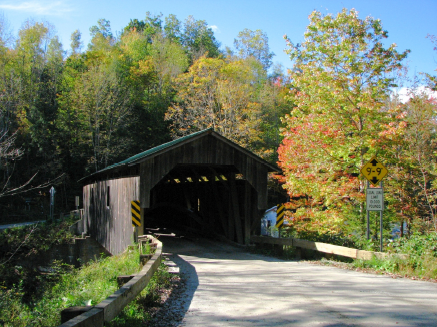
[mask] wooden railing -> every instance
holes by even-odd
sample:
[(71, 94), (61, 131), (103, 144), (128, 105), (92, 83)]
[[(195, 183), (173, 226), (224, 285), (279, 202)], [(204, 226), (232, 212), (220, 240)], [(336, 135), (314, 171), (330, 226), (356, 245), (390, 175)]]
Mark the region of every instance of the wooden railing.
[(141, 271), (115, 292), (103, 301), (91, 308), (87, 311), (66, 322), (58, 327), (103, 327), (105, 322), (109, 322), (117, 316), (123, 309), (126, 305), (136, 298), (136, 297), (148, 284), (153, 275), (158, 269), (162, 260), (162, 243), (155, 239), (152, 241), (157, 244), (155, 252), (151, 258), (143, 267)]
[[(316, 242), (299, 239), (291, 238), (276, 238), (261, 236), (251, 236), (251, 243), (271, 244), (291, 246), (296, 247), (298, 258), (301, 254), (301, 249), (307, 249), (329, 254), (341, 256), (355, 259), (370, 260), (375, 256), (380, 259), (385, 258), (390, 255), (389, 254), (381, 252), (368, 251), (351, 248), (329, 244), (320, 242)], [(408, 255), (402, 254), (397, 254), (400, 258), (404, 259), (408, 258)]]

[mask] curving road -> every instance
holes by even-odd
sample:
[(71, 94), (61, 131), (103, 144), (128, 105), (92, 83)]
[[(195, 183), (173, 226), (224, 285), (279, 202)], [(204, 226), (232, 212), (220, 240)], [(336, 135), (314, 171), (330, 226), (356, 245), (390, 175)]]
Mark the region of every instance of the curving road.
[(367, 274), (330, 267), (313, 265), (297, 261), (285, 261), (260, 255), (250, 254), (239, 248), (206, 240), (191, 240), (161, 236), (160, 240), (164, 243), (164, 252), (168, 252), (170, 259), (179, 265), (186, 282), (177, 299), (170, 299), (169, 303), (164, 309), (174, 313), (175, 321), (166, 325), (187, 326), (368, 326), (437, 326), (437, 284), (406, 279), (393, 279), (387, 276)]

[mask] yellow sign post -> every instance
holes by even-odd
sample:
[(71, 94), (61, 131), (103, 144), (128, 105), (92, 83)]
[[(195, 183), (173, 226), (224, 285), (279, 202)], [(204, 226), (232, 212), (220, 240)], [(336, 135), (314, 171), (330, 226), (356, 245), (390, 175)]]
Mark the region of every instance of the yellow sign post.
[(388, 171), (381, 162), (378, 161), (374, 155), (361, 169), (361, 172), (364, 176), (373, 186), (377, 187), (378, 185), (382, 180), (388, 173)]
[(388, 174), (388, 171), (382, 163), (377, 160), (375, 156), (374, 156), (361, 168), (361, 172), (368, 181), (375, 187), (380, 183), (380, 188), (374, 188), (369, 189), (369, 182), (367, 185), (366, 199), (367, 205), (367, 229), (366, 234), (368, 240), (370, 237), (370, 226), (369, 211), (380, 211), (380, 251), (383, 252), (383, 211), (384, 207), (382, 179)]

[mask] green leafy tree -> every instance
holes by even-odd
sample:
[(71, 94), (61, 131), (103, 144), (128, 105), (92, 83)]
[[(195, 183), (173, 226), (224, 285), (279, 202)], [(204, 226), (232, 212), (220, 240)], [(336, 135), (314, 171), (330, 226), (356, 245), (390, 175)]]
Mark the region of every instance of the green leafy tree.
[(259, 142), (257, 144), (257, 152), (264, 158), (274, 164), (276, 164), (278, 160), (278, 155), (277, 150), (282, 141), (281, 129), (285, 126), (281, 119), (290, 111), (293, 106), (292, 102), (288, 101), (287, 97), (289, 90), (289, 79), (278, 70), (275, 75), (265, 80), (258, 92), (257, 98), (261, 105), (262, 119), (259, 126), (258, 131)]
[(392, 73), (399, 69), (408, 52), (398, 53), (395, 43), (385, 48), (383, 42), (389, 35), (383, 29), (380, 20), (369, 17), (360, 20), (357, 11), (344, 9), (335, 16), (329, 15), (324, 16), (319, 12), (315, 11), (309, 16), (310, 22), (305, 33), (305, 41), (299, 45), (294, 45), (289, 39), (287, 52), (295, 64), (290, 74), (292, 89), (289, 97), (294, 103), (295, 107), (285, 119), (286, 127), (283, 131), (284, 140), (279, 150), (279, 162), (285, 174), (286, 187), (292, 200), (290, 206), (296, 210), (296, 221), (303, 217), (308, 229), (337, 232), (342, 229), (347, 216), (353, 211), (358, 212), (363, 220), (364, 181), (358, 177), (360, 167), (374, 154), (381, 150), (376, 141), (381, 128), (391, 118), (384, 111), (385, 102), (394, 83)]
[(429, 97), (426, 91), (414, 88), (409, 91), (409, 99), (405, 104), (393, 99), (390, 104), (389, 112), (394, 118), (384, 129), (380, 134), (379, 141), (385, 157), (390, 165), (390, 176), (385, 184), (389, 195), (390, 206), (394, 209), (398, 220), (402, 226), (406, 221), (409, 232), (423, 232), (432, 229), (437, 230), (437, 220), (436, 216), (437, 208), (435, 203), (437, 191), (436, 187), (437, 167), (435, 163), (435, 153), (437, 149), (436, 134), (436, 126), (437, 104), (435, 99)]
[(153, 17), (150, 12), (147, 12), (145, 20), (131, 19), (128, 25), (124, 29), (124, 33), (128, 32), (133, 31), (137, 32), (143, 35), (147, 38), (148, 43), (152, 43), (152, 38), (156, 35), (162, 33), (162, 14), (157, 15)]
[(70, 43), (71, 49), (72, 56), (77, 54), (80, 53), (82, 47), (81, 34), (79, 30), (75, 30), (71, 35), (70, 40), (71, 38), (71, 45)]
[(104, 19), (99, 19), (96, 25), (92, 26), (89, 30), (90, 30), (91, 41), (88, 45), (88, 50), (100, 52), (109, 52), (111, 48), (115, 41), (112, 33), (109, 21)]
[(220, 43), (215, 39), (214, 33), (212, 29), (208, 27), (206, 21), (202, 20), (195, 20), (193, 16), (189, 16), (184, 23), (184, 31), (181, 36), (182, 44), (188, 52), (191, 62), (195, 61), (199, 58), (205, 55), (208, 57), (218, 57), (220, 54), (220, 49), (219, 51)]
[(240, 58), (246, 58), (253, 57), (261, 63), (265, 71), (269, 69), (272, 64), (272, 60), (274, 53), (269, 51), (268, 39), (267, 34), (261, 30), (253, 31), (247, 28), (240, 32), (239, 33), (237, 39), (234, 39), (234, 45)]
[(181, 43), (181, 38), (182, 34), (181, 29), (181, 23), (177, 18), (175, 15), (171, 14), (165, 18), (164, 33), (166, 38), (171, 40), (177, 43)]
[(115, 71), (108, 67), (101, 65), (92, 67), (85, 73), (81, 75), (72, 95), (73, 96), (72, 103), (79, 114), (83, 117), (86, 136), (85, 140), (88, 144), (88, 148), (93, 152), (89, 154), (89, 167), (90, 171), (97, 171), (104, 168), (119, 158), (120, 152), (120, 140), (116, 137), (127, 125), (126, 119), (131, 109), (129, 92), (124, 84)]

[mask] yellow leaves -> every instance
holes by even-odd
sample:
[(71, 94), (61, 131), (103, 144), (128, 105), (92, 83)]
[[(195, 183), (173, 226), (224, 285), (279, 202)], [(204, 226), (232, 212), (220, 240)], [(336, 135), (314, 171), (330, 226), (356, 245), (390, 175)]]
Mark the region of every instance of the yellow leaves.
[(171, 120), (175, 129), (181, 130), (189, 126), (197, 130), (213, 127), (227, 137), (242, 145), (247, 144), (249, 139), (257, 139), (257, 128), (261, 121), (261, 104), (252, 101), (255, 90), (252, 80), (253, 76), (250, 65), (243, 61), (228, 62), (222, 59), (201, 57), (190, 67), (189, 71), (178, 79), (178, 91), (177, 96), (180, 100), (180, 110), (176, 113), (173, 106), (167, 111), (166, 120)]

